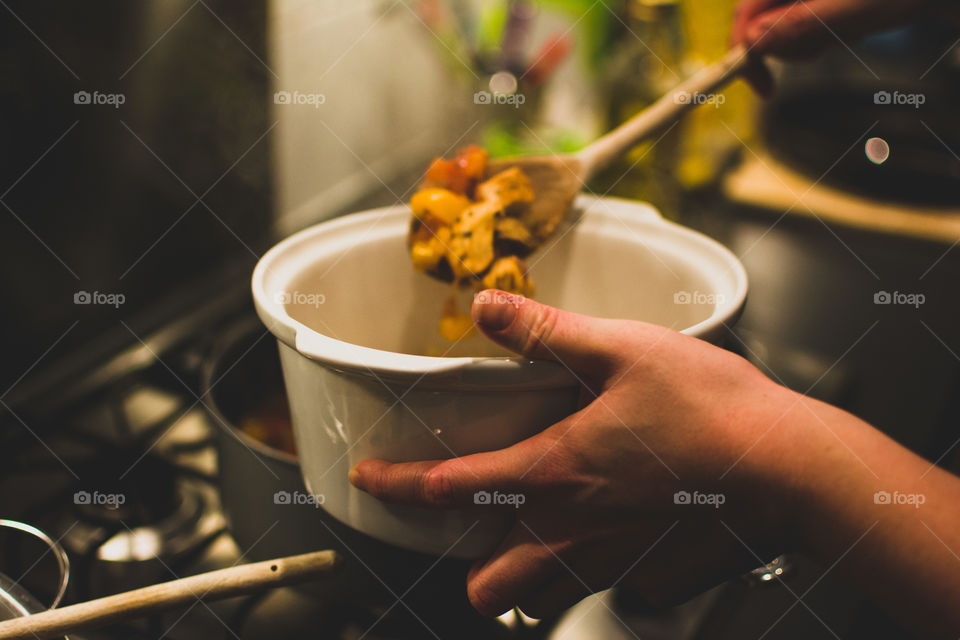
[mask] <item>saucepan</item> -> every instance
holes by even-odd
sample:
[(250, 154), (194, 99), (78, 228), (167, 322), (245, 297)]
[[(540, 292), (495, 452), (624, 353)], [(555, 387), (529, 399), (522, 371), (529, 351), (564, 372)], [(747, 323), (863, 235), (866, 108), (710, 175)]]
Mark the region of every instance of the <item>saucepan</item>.
[(419, 611), (429, 611), (438, 607), (470, 613), (464, 585), (469, 562), (452, 558), (440, 559), (384, 543), (344, 525), (325, 511), (322, 497), (310, 494), (304, 484), (294, 443), (277, 345), (258, 319), (251, 314), (228, 327), (221, 335), (203, 369), (204, 403), (213, 422), (217, 425), (220, 498), (230, 533), (247, 559), (258, 560), (325, 549), (335, 549), (342, 563), (335, 580), (308, 582), (298, 587), (321, 601), (368, 608), (387, 607), (403, 594), (406, 605)]
[[(410, 208), (398, 206), (350, 215), (310, 227), (282, 241), (263, 256), (253, 273), (252, 288), (257, 313), (277, 341), (307, 493), (323, 501), (319, 508), (353, 529), (394, 546), (443, 557), (478, 558), (490, 552), (510, 528), (516, 510), (480, 504), (468, 509), (438, 511), (388, 505), (352, 487), (346, 478), (350, 467), (362, 459), (374, 457), (396, 461), (447, 458), (511, 446), (577, 410), (580, 386), (574, 374), (556, 362), (516, 358), (478, 334), (454, 344), (445, 341), (435, 328), (450, 287), (413, 271), (406, 248)], [(579, 196), (568, 218), (571, 222), (527, 260), (541, 301), (564, 309), (597, 316), (645, 320), (714, 342), (722, 339), (743, 308), (747, 292), (747, 275), (735, 255), (710, 238), (664, 219), (652, 206), (637, 201)]]
[[(38, 613), (45, 610), (44, 606), (27, 590), (20, 583), (0, 572), (0, 622)], [(62, 546), (41, 530), (31, 525), (13, 520), (0, 519), (0, 528), (10, 529), (30, 536), (39, 540), (47, 546), (58, 566), (59, 576), (56, 592), (49, 606), (50, 610), (56, 609), (65, 594), (70, 575), (70, 565), (68, 556)]]

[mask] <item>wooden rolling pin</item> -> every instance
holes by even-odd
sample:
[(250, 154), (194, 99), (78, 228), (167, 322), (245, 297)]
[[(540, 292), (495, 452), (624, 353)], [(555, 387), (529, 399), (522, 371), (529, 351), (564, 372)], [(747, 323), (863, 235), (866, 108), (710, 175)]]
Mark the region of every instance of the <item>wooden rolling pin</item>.
[(318, 576), (331, 573), (340, 562), (336, 552), (327, 550), (226, 568), (154, 585), (60, 608), (0, 622), (0, 640), (26, 639), (39, 640), (57, 637), (110, 624), (127, 618), (154, 614), (199, 600), (211, 601), (256, 592), (260, 590), (306, 581)]

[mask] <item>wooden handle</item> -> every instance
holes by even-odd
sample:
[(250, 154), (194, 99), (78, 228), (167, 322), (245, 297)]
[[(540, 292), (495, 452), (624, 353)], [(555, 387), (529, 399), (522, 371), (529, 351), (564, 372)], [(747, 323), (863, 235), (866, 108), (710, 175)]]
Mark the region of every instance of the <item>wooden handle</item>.
[(319, 551), (311, 553), (249, 564), (204, 573), (39, 613), (0, 622), (0, 640), (17, 639), (39, 640), (56, 637), (112, 623), (125, 618), (153, 614), (198, 600), (216, 600), (307, 580), (318, 575), (331, 572), (340, 561), (334, 551)]
[(674, 122), (689, 110), (702, 103), (696, 97), (708, 94), (724, 86), (740, 73), (746, 65), (748, 59), (747, 52), (741, 45), (730, 50), (721, 60), (702, 69), (696, 74), (683, 82), (638, 114), (576, 154), (581, 163), (581, 179), (585, 181), (599, 170), (643, 140), (650, 137)]

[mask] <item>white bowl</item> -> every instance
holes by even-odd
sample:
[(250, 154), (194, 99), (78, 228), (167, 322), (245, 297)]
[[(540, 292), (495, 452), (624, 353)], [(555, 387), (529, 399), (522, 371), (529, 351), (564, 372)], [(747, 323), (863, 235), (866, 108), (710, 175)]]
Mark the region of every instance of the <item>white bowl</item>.
[[(350, 486), (346, 473), (358, 461), (373, 457), (396, 461), (438, 459), (503, 448), (532, 435), (575, 411), (578, 398), (577, 380), (559, 363), (515, 358), (480, 335), (464, 340), (441, 358), (450, 345), (437, 332), (437, 320), (451, 288), (413, 270), (406, 248), (410, 208), (397, 206), (342, 217), (310, 227), (282, 241), (263, 256), (253, 274), (252, 289), (258, 315), (277, 338), (301, 465), (309, 492), (321, 497), (324, 509), (349, 526), (388, 543), (422, 552), (472, 558), (491, 551), (509, 528), (513, 517), (511, 510), (483, 505), (464, 510), (434, 511), (386, 504)], [(710, 238), (663, 219), (650, 205), (634, 201), (580, 196), (575, 203), (574, 224), (528, 259), (539, 301), (578, 313), (655, 322), (713, 342), (720, 340), (743, 308), (748, 287), (745, 271), (734, 255)], [(461, 309), (468, 312), (468, 294)]]

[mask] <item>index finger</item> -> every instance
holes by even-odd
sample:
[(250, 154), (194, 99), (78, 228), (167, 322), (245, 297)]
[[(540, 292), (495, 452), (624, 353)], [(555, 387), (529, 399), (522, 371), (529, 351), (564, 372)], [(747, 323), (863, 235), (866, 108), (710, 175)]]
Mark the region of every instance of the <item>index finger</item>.
[(474, 499), (477, 492), (495, 492), (520, 494), (541, 493), (572, 480), (573, 467), (562, 441), (569, 431), (582, 423), (588, 424), (599, 405), (592, 403), (540, 432), (504, 449), (448, 459), (398, 463), (375, 459), (362, 460), (349, 471), (348, 480), (356, 487), (384, 501), (423, 507), (446, 508), (482, 504)]
[(348, 478), (354, 486), (384, 501), (424, 507), (447, 508), (475, 504), (475, 493), (496, 491), (518, 493), (532, 487), (537, 481), (537, 474), (532, 472), (544, 449), (539, 434), (506, 449), (469, 455), (451, 459), (396, 463), (378, 459), (362, 460), (350, 470)]

